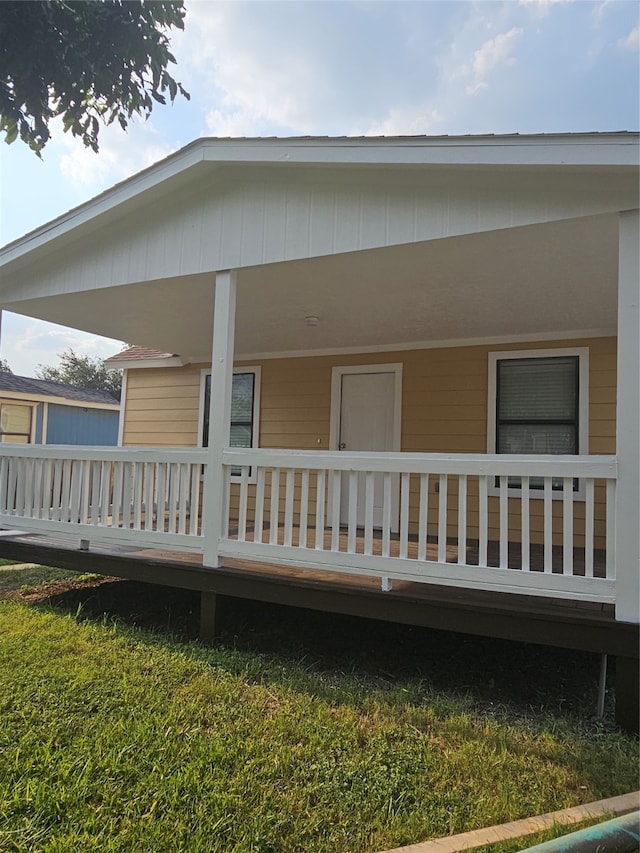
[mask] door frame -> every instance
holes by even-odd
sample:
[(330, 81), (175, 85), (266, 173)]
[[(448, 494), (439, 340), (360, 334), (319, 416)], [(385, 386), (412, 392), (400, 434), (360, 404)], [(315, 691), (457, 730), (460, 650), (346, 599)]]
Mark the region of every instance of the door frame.
[(339, 450), (340, 425), (341, 417), (341, 406), (342, 376), (349, 375), (380, 373), (390, 373), (394, 375), (394, 402), (392, 448), (390, 452), (399, 452), (401, 448), (402, 402), (402, 379), (403, 363), (385, 363), (381, 364), (363, 364), (332, 367), (329, 450)]

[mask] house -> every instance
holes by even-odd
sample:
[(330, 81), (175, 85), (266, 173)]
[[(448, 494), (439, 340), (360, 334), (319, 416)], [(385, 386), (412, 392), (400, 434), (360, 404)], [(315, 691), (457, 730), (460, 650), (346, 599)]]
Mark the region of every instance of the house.
[[(639, 135), (632, 133), (501, 136), (200, 140), (1, 250), (0, 307), (140, 344), (108, 362), (125, 370), (118, 449), (0, 448), (0, 522), (29, 534), (70, 535), (114, 553), (95, 557), (105, 571), (202, 589), (203, 632), (211, 629), (217, 593), (238, 595), (586, 649), (616, 656), (618, 720), (637, 728), (640, 508)], [(71, 545), (47, 556), (71, 565)], [(0, 554), (22, 547), (5, 537)], [(116, 558), (117, 548), (138, 549), (133, 556)]]
[(9, 373), (0, 373), (0, 440), (4, 443), (90, 445), (108, 446), (118, 444), (119, 402), (110, 394), (100, 390), (78, 387), (51, 381), (19, 376)]

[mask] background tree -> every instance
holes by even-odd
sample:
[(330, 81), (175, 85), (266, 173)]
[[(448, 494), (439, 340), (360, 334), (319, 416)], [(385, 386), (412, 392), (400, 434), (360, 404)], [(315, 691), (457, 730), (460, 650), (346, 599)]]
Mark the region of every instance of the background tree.
[(5, 142), (10, 143), (19, 137), (38, 154), (50, 138), (49, 121), (61, 115), (64, 129), (81, 138), (84, 145), (97, 152), (100, 122), (110, 124), (116, 119), (124, 130), (135, 113), (148, 118), (155, 102), (165, 104), (168, 96), (172, 102), (179, 92), (188, 99), (189, 95), (166, 69), (175, 59), (169, 49), (168, 31), (172, 28), (183, 29), (185, 12), (182, 1), (132, 0), (3, 0), (0, 4), (0, 131), (5, 131)]
[(8, 363), (5, 359), (0, 359), (0, 373), (4, 373), (13, 374), (13, 372)]
[(56, 382), (60, 382), (78, 387), (107, 391), (119, 400), (121, 394), (122, 376), (121, 371), (106, 369), (100, 358), (93, 358), (76, 354), (73, 349), (69, 348), (58, 355), (60, 360), (58, 367), (38, 365), (35, 372), (37, 378)]

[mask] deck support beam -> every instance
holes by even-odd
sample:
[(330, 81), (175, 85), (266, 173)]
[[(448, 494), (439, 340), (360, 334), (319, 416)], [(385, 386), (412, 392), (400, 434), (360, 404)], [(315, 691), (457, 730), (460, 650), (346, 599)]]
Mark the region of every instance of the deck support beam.
[(638, 658), (616, 656), (615, 696), (615, 714), (616, 724), (625, 731), (636, 734), (640, 734), (640, 670)]
[(216, 593), (202, 590), (200, 594), (201, 598), (199, 639), (202, 644), (211, 644), (217, 637), (217, 602), (218, 597)]
[(219, 554), (219, 545), (226, 522), (224, 516), (226, 509), (225, 504), (226, 482), (223, 465), (223, 452), (229, 440), (230, 428), (235, 326), (236, 294), (236, 273), (228, 270), (216, 273), (213, 331), (210, 404), (209, 409), (209, 438), (208, 455), (204, 483), (202, 526), (204, 540), (203, 565), (218, 568), (222, 566), (222, 560)]
[(618, 477), (616, 485), (615, 514), (616, 618), (619, 621), (640, 623), (640, 526), (638, 522), (638, 509), (640, 502), (640, 281), (639, 243), (640, 219), (638, 210), (622, 212), (619, 218), (618, 319), (617, 362), (617, 405), (616, 452), (618, 460)]

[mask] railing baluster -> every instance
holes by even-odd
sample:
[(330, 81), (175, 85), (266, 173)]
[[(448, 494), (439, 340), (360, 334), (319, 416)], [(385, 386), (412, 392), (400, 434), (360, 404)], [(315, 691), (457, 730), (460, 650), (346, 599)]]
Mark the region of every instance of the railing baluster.
[(425, 473), (420, 473), (419, 515), (418, 546), (418, 560), (424, 562), (427, 558), (428, 526), (428, 504), (429, 482), (429, 475)]
[[(222, 519), (220, 538), (228, 541), (230, 532), (231, 493), (231, 469), (227, 466), (223, 466), (222, 473), (223, 481), (223, 496)], [(203, 528), (205, 523), (205, 519), (203, 519)]]
[(237, 537), (238, 541), (246, 541), (247, 522), (248, 490), (249, 466), (242, 466), (241, 471), (240, 488)]
[(573, 575), (573, 478), (563, 478), (563, 575)]
[(167, 529), (169, 533), (177, 533), (178, 502), (179, 500), (179, 466), (174, 463), (167, 464), (167, 474), (168, 478), (167, 489), (168, 513), (167, 514)]
[(200, 477), (201, 465), (189, 464), (190, 474), (190, 489), (188, 533), (192, 536), (198, 536), (200, 533), (199, 525), (200, 517)]
[(62, 472), (62, 461), (56, 459), (53, 463), (53, 495), (52, 504), (53, 508), (52, 519), (56, 521), (60, 521), (61, 511), (61, 494)]
[(178, 517), (178, 532), (181, 534), (187, 534), (187, 519), (189, 499), (191, 466), (187, 463), (181, 463), (178, 465), (179, 477), (179, 494)]
[(134, 463), (133, 503), (134, 515), (133, 525), (135, 530), (140, 530), (142, 525), (142, 516), (144, 503), (145, 475), (145, 463), (138, 461)]
[(364, 542), (364, 552), (367, 556), (373, 554), (373, 531), (374, 509), (375, 485), (376, 478), (372, 471), (365, 472), (365, 497)]
[(499, 481), (499, 502), (500, 510), (499, 533), (499, 546), (500, 550), (499, 557), (499, 564), (500, 568), (508, 568), (508, 538), (509, 534), (508, 515), (508, 476), (500, 476)]
[(446, 474), (440, 474), (438, 484), (439, 490), (438, 513), (438, 562), (445, 563), (447, 556), (447, 522), (448, 486), (448, 479)]
[(130, 529), (131, 525), (132, 499), (132, 490), (131, 463), (124, 462), (122, 474), (122, 529)]
[(489, 527), (488, 504), (488, 481), (489, 479), (487, 475), (482, 475), (478, 477), (479, 489), (479, 550), (478, 563), (479, 567), (487, 567), (488, 559), (488, 535)]
[(392, 495), (392, 475), (388, 472), (384, 472), (383, 477), (383, 519), (382, 542), (382, 556), (386, 557), (390, 556), (391, 527), (392, 521), (391, 515)]
[(409, 514), (410, 484), (410, 473), (403, 472), (401, 475), (400, 508), (400, 547), (399, 554), (400, 558), (407, 559), (408, 555)]
[(324, 550), (325, 505), (326, 481), (325, 469), (318, 469), (316, 473), (316, 518), (315, 541), (315, 550)]
[(467, 548), (467, 475), (461, 474), (458, 478), (458, 565), (467, 565), (467, 560), (466, 550)]
[(167, 466), (165, 462), (156, 463), (156, 490), (155, 513), (155, 529), (159, 531), (165, 531), (165, 526), (166, 490)]
[(280, 468), (272, 468), (271, 477), (269, 531), (269, 544), (278, 544), (279, 505), (279, 498)]
[(307, 534), (308, 524), (309, 502), (309, 487), (310, 477), (309, 468), (304, 468), (301, 473), (300, 484), (300, 495), (299, 528), (299, 548), (307, 548)]
[(112, 486), (113, 492), (112, 500), (111, 527), (121, 528), (121, 522), (122, 495), (123, 477), (123, 464), (120, 460), (113, 463), (113, 482)]
[(544, 571), (550, 574), (553, 570), (553, 529), (552, 506), (552, 477), (544, 477), (544, 487), (543, 491), (544, 509), (544, 535), (543, 539), (544, 545)]
[(607, 579), (615, 579), (615, 518), (615, 500), (616, 484), (615, 480), (607, 480), (606, 485), (606, 543), (605, 574)]
[[(98, 460), (92, 463), (91, 503), (91, 525), (97, 526), (99, 521), (101, 486), (101, 464)], [(56, 474), (54, 465), (54, 493), (56, 492), (55, 483)]]
[(255, 512), (253, 541), (262, 543), (263, 539), (264, 510), (265, 488), (265, 468), (261, 465), (257, 470), (257, 480), (256, 489)]
[(34, 486), (33, 509), (33, 518), (42, 519), (43, 515), (42, 496), (43, 474), (43, 460), (39, 459), (34, 459)]
[(337, 553), (340, 549), (340, 516), (341, 488), (342, 472), (333, 470), (330, 474), (331, 494), (331, 550)]
[(154, 500), (155, 482), (155, 469), (156, 467), (154, 463), (149, 462), (144, 464), (143, 469), (143, 503), (144, 515), (143, 530), (148, 531), (153, 529)]
[(349, 498), (348, 509), (348, 536), (347, 551), (352, 554), (356, 553), (357, 516), (358, 510), (358, 491), (359, 481), (358, 472), (354, 471), (350, 471), (348, 481), (348, 494)]
[(293, 545), (293, 518), (295, 486), (295, 468), (288, 468), (286, 472), (285, 485), (285, 507), (284, 530), (284, 545), (290, 547)]
[(521, 567), (522, 571), (530, 571), (530, 478), (524, 475), (521, 479)]
[(594, 497), (595, 487), (594, 478), (587, 478), (585, 485), (585, 540), (584, 544), (585, 564), (585, 577), (592, 578), (594, 575), (594, 512), (595, 504)]
[(33, 497), (33, 464), (34, 460), (30, 459), (26, 459), (25, 477), (24, 494), (24, 508), (22, 514), (26, 517), (32, 517)]
[(72, 464), (71, 477), (70, 497), (69, 504), (69, 520), (74, 523), (78, 523), (80, 519), (80, 498), (82, 471), (80, 462), (75, 460)]

